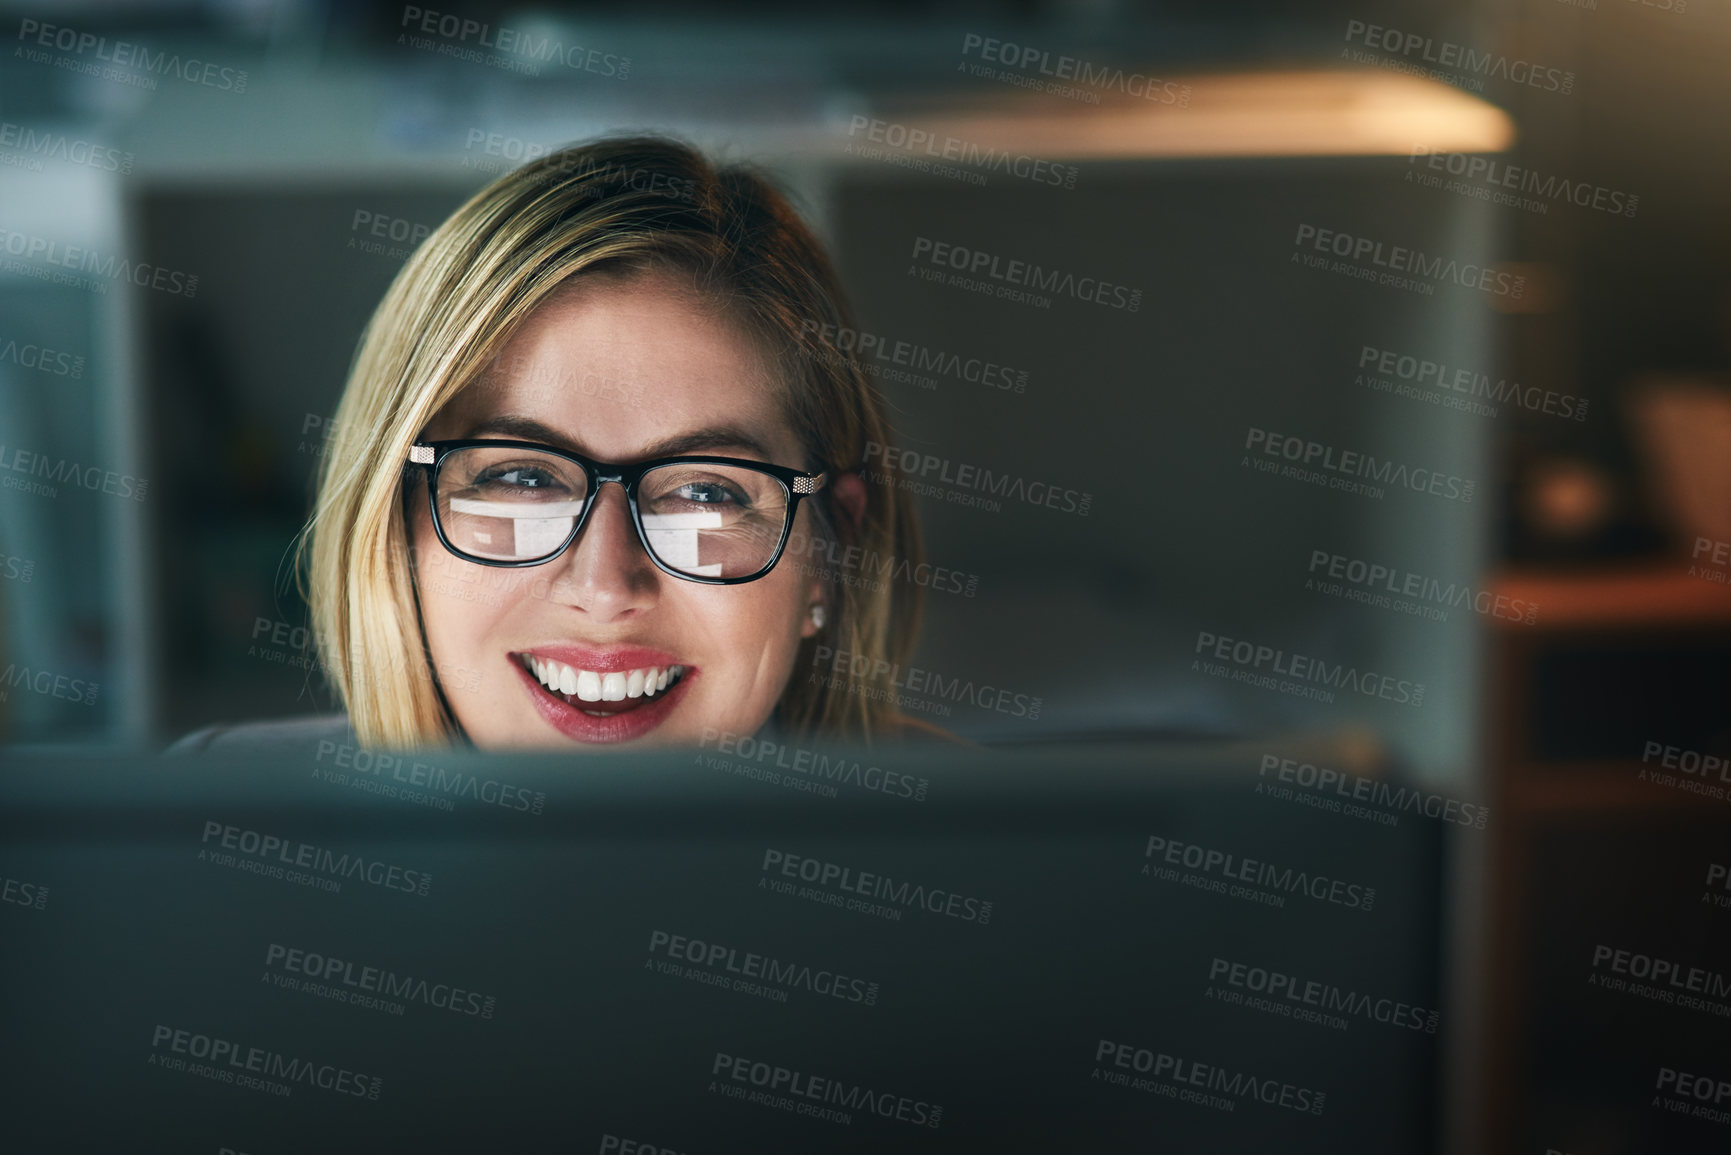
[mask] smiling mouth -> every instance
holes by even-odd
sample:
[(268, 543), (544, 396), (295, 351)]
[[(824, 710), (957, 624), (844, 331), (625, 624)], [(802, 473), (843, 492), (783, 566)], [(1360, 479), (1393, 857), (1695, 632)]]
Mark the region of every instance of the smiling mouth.
[(586, 714), (595, 717), (608, 717), (637, 708), (678, 684), (688, 669), (682, 665), (652, 666), (622, 671), (606, 672), (579, 669), (552, 659), (525, 652), (513, 655), (548, 693)]

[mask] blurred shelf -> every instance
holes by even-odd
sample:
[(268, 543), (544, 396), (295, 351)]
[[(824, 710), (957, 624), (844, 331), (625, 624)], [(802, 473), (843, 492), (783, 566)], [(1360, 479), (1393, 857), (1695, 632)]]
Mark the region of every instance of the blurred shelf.
[[(1677, 773), (1629, 761), (1596, 761), (1572, 764), (1549, 764), (1540, 772), (1531, 772), (1507, 784), (1503, 802), (1513, 814), (1597, 814), (1609, 809), (1621, 812), (1696, 807), (1709, 816), (1715, 814), (1731, 820), (1731, 785), (1708, 782), (1707, 787), (1720, 789), (1722, 798), (1640, 778), (1643, 768), (1653, 774), (1683, 777)], [(1716, 812), (1713, 807), (1727, 808)]]
[(1487, 639), (1484, 695), (1488, 801), (1491, 813), (1486, 870), (1490, 880), (1482, 961), (1485, 996), (1480, 1025), (1488, 1044), (1479, 1078), (1487, 1123), (1486, 1155), (1513, 1155), (1532, 1148), (1517, 1142), (1534, 1090), (1532, 1008), (1540, 1005), (1556, 965), (1552, 944), (1539, 932), (1533, 914), (1568, 901), (1547, 859), (1559, 833), (1574, 825), (1615, 830), (1610, 842), (1657, 827), (1669, 830), (1731, 819), (1731, 785), (1710, 779), (1699, 784), (1724, 796), (1679, 788), (1690, 776), (1642, 761), (1653, 742), (1699, 753), (1723, 749), (1731, 699), (1731, 587), (1713, 579), (1731, 574), (1680, 558), (1570, 572), (1511, 570), (1491, 577), (1488, 592), (1536, 606), (1534, 623), (1494, 618)]
[[(1505, 619), (1491, 618), (1494, 627), (1507, 631), (1683, 626), (1699, 624), (1731, 625), (1731, 587), (1690, 572), (1691, 563), (1683, 559), (1615, 568), (1576, 572), (1510, 571), (1492, 577), (1488, 592), (1537, 605), (1536, 621), (1531, 625)], [(1697, 572), (1722, 573), (1731, 579), (1731, 572), (1702, 567)]]

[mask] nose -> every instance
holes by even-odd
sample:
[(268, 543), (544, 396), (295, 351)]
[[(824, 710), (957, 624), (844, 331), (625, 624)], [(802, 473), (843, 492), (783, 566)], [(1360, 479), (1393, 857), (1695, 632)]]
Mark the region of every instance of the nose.
[(563, 567), (554, 584), (553, 598), (574, 607), (599, 624), (624, 620), (655, 605), (661, 574), (646, 554), (636, 534), (622, 485), (602, 482), (582, 531), (564, 555), (553, 564)]

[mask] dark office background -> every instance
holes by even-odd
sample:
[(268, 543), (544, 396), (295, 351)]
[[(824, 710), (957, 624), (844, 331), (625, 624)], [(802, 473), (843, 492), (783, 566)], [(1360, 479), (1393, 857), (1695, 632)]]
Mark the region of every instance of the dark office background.
[[(832, 242), (866, 329), (1027, 368), (1021, 396), (947, 380), (936, 390), (887, 383), (905, 446), (1094, 493), (1088, 519), (1023, 505), (995, 513), (927, 500), (924, 511), (932, 558), (980, 578), (976, 598), (931, 597), (921, 665), (1043, 697), (1037, 724), (964, 707), (937, 721), (995, 741), (1107, 732), (1252, 732), (1348, 726), (1427, 775), (1464, 775), (1474, 743), (1480, 620), (1457, 611), (1447, 623), (1408, 620), (1302, 590), (1310, 550), (1389, 558), (1445, 581), (1485, 582), (1504, 566), (1588, 567), (1678, 550), (1624, 402), (1631, 385), (1654, 372), (1714, 378), (1726, 369), (1725, 86), (1716, 82), (1730, 23), (1705, 10), (1676, 18), (1620, 0), (1591, 10), (1569, 5), (1023, 5), (669, 6), (562, 9), (571, 36), (633, 58), (631, 78), (524, 78), (399, 47), (400, 7), (331, 4), (75, 4), (59, 18), (111, 36), (180, 46), (251, 73), (245, 94), (174, 83), (145, 94), (11, 58), (0, 73), (3, 114), (113, 145), (137, 158), (125, 178), (62, 166), (6, 174), (8, 214), (105, 237), (141, 258), (200, 275), (198, 294), (88, 293), (8, 278), (9, 327), (88, 359), (75, 381), (6, 365), (10, 440), (150, 479), (149, 499), (126, 506), (102, 494), (0, 495), (6, 552), (35, 561), (33, 580), (3, 582), (5, 656), (101, 683), (97, 705), (12, 694), (4, 725), (16, 741), (162, 739), (211, 720), (294, 715), (329, 705), (318, 676), (296, 667), (281, 638), (305, 621), (284, 552), (305, 514), (322, 420), (333, 411), (360, 330), (401, 259), (353, 247), (357, 211), (431, 226), (493, 174), (475, 171), (472, 129), (549, 145), (629, 126), (673, 131), (781, 174)], [(961, 109), (1031, 110), (1020, 91), (956, 72), (963, 37), (974, 30), (1178, 77), (1354, 68), (1340, 60), (1348, 21), (1360, 19), (1560, 64), (1580, 77), (1569, 96), (1492, 80), (1478, 97), (1508, 113), (1516, 136), (1498, 159), (1639, 195), (1635, 218), (1559, 204), (1539, 215), (1416, 186), (1406, 156), (1080, 156), (1073, 190), (995, 175), (984, 188), (842, 153), (854, 112), (908, 121)], [(1391, 669), (1432, 689), (1425, 709), (1308, 703), (1193, 675), (1190, 650), (1200, 629)], [(1522, 269), (1533, 287), (1516, 313), (1453, 285), (1421, 297), (1289, 265), (1301, 221)], [(1270, 480), (1238, 465), (1249, 425), (1373, 450), (1478, 480), (1480, 499), (1467, 506), (1399, 492), (1379, 502)], [(907, 279), (905, 252), (915, 234), (1061, 264), (1146, 291), (1135, 316), (1061, 300), (1041, 311)], [(1510, 406), (1489, 420), (1354, 387), (1362, 345), (1428, 354), (1590, 400), (1592, 419), (1577, 424)], [(1577, 522), (1550, 526), (1537, 514), (1550, 485), (1591, 507)], [(526, 8), (472, 4), (463, 15), (521, 24)]]
[[(1449, 1037), (1445, 1079), (1476, 1094), (1497, 1150), (1631, 1150), (1641, 1133), (1601, 1101), (1651, 1020), (1586, 1033), (1597, 1004), (1575, 984), (1591, 930), (1651, 905), (1650, 943), (1685, 916), (1678, 879), (1723, 844), (1723, 825), (1635, 780), (1649, 742), (1707, 751), (1731, 747), (1731, 567), (1710, 553), (1731, 540), (1731, 13), (1701, 0), (1272, 3), (1038, 2), (792, 4), (444, 4), (467, 19), (544, 30), (631, 60), (628, 79), (566, 68), (528, 77), (399, 45), (405, 5), (324, 0), (92, 1), (46, 6), (0, 2), (0, 228), (197, 275), (197, 294), (50, 284), (41, 263), (8, 247), (0, 272), (0, 616), (0, 743), (61, 748), (155, 746), (209, 722), (288, 717), (331, 709), (289, 563), (326, 433), (362, 329), (413, 241), (510, 163), (477, 140), (557, 145), (627, 128), (672, 132), (779, 178), (830, 243), (866, 332), (1024, 369), (1025, 393), (942, 376), (934, 388), (885, 381), (901, 446), (1093, 495), (1088, 517), (1007, 501), (1000, 512), (922, 498), (930, 560), (979, 579), (975, 596), (931, 595), (918, 665), (1043, 699), (1038, 720), (958, 704), (919, 715), (984, 743), (1092, 743), (1126, 738), (1279, 736), (1325, 749), (1338, 764), (1492, 802), (1499, 840), (1449, 858), (1451, 1010), (1476, 1026)], [(848, 152), (854, 116), (989, 135), (1078, 170), (1073, 189), (992, 173), (983, 185)], [(1196, 672), (1196, 639), (1206, 631), (1425, 683), (1422, 708), (1355, 696), (1316, 702)], [(916, 236), (1057, 267), (1143, 290), (1135, 314), (1060, 297), (1040, 310), (909, 276)], [(1272, 477), (1241, 464), (1254, 427), (1475, 480), (1470, 504), (1397, 489), (1379, 500)], [(1187, 109), (1106, 93), (1098, 105), (981, 79), (961, 69), (967, 37), (990, 36), (1192, 85)], [(1519, 300), (1442, 283), (1422, 295), (1304, 266), (1294, 238), (1304, 224), (1403, 245), (1525, 278)], [(1535, 601), (1536, 625), (1455, 609), (1441, 622), (1307, 590), (1316, 550)], [(1486, 417), (1358, 385), (1365, 346), (1431, 359), (1587, 402), (1584, 421), (1504, 403)], [(246, 91), (161, 78), (153, 90), (23, 56), (29, 20), (180, 52), (247, 73)], [(1639, 198), (1632, 215), (1552, 199), (1540, 212), (1422, 184), (1410, 149), (1443, 136), (1454, 150)], [(1415, 78), (1354, 56), (1353, 25), (1374, 24), (1572, 72), (1568, 93), (1497, 79)], [(136, 500), (71, 482), (51, 495), (17, 487), (19, 451), (148, 483)], [(121, 171), (31, 152), (24, 130), (111, 149)], [(1722, 960), (1723, 930), (1672, 944)], [(27, 365), (24, 347), (64, 355)], [(1439, 1108), (1449, 1135), (1471, 1130)]]

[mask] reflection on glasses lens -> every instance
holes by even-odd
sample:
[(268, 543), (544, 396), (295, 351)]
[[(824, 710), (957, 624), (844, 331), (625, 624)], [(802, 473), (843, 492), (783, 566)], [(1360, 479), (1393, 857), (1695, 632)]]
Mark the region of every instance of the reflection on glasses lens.
[(470, 447), (453, 452), (444, 459), (439, 472), (437, 492), (440, 523), (451, 544), (464, 553), (487, 560), (520, 561), (552, 554), (566, 542), (582, 511), (587, 492), (587, 477), (579, 465), (550, 455), (510, 448)]
[[(645, 537), (655, 558), (668, 568), (693, 577), (736, 578), (754, 576), (771, 562), (785, 530), (789, 504), (787, 491), (776, 477), (747, 467), (680, 462), (646, 472), (638, 485), (638, 508)], [(541, 559), (557, 553), (568, 542), (588, 495), (587, 475), (576, 463), (532, 450), (478, 446), (456, 450), (444, 457), (437, 476), (437, 509), (440, 525), (453, 548), (478, 559), (514, 562)]]
[(664, 565), (693, 576), (729, 578), (754, 575), (773, 558), (785, 526), (788, 502), (785, 490), (775, 477), (747, 468), (708, 464), (677, 464), (658, 468), (646, 474), (639, 485), (638, 502), (645, 534), (652, 552)]

